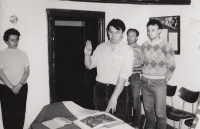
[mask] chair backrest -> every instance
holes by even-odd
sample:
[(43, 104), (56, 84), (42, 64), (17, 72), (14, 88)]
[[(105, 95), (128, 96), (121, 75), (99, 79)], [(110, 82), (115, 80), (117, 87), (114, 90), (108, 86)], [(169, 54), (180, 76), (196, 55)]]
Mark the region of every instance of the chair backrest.
[(179, 93), (177, 93), (179, 97), (183, 99), (185, 101), (189, 103), (194, 103), (198, 100), (199, 94), (199, 92), (192, 91), (187, 89), (183, 87), (181, 87), (178, 92)]
[[(168, 85), (167, 83), (167, 96), (171, 97), (171, 103), (172, 107), (174, 107), (173, 100), (173, 96), (174, 96), (176, 92), (177, 86)], [(167, 106), (168, 108), (168, 105)]]
[(184, 100), (183, 103), (182, 110), (184, 110), (185, 104), (185, 102), (191, 103), (192, 105), (192, 113), (196, 113), (194, 111), (194, 103), (198, 100), (199, 96), (199, 92), (192, 91), (187, 89), (183, 87), (181, 87), (178, 92), (179, 93), (177, 93), (180, 98)]
[(171, 97), (175, 95), (177, 87), (178, 86), (167, 85), (167, 96)]

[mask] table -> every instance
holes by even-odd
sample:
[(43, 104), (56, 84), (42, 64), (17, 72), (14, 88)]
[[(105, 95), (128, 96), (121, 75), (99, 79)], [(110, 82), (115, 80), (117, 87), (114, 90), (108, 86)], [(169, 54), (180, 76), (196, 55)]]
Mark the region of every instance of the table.
[[(64, 105), (62, 102), (58, 102), (56, 103), (50, 104), (43, 107), (43, 108), (39, 114), (36, 118), (32, 123), (33, 124), (31, 124), (29, 129), (48, 129), (48, 127), (44, 126), (42, 123), (42, 122), (53, 119), (53, 118), (58, 117), (65, 117), (70, 120), (73, 121), (77, 119)], [(73, 124), (71, 124), (64, 127), (58, 129), (80, 129), (80, 128)]]
[[(44, 106), (40, 113), (38, 115), (32, 123), (29, 128), (30, 129), (49, 129), (49, 128), (43, 125), (42, 122), (53, 119), (53, 118), (58, 117), (65, 117), (70, 120), (73, 121), (79, 119), (67, 109), (66, 104), (63, 104), (63, 102), (57, 102), (55, 103), (54, 103)], [(120, 124), (122, 125), (118, 125), (110, 128), (108, 129), (119, 129), (123, 128), (128, 129), (135, 129), (127, 124)], [(60, 129), (80, 129), (79, 127), (73, 124), (68, 124), (70, 125), (67, 125), (63, 127), (59, 128)]]

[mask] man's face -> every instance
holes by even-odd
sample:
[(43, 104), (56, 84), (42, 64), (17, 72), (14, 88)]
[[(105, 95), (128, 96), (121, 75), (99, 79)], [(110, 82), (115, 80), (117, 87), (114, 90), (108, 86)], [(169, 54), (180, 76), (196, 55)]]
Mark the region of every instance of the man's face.
[(123, 36), (122, 30), (121, 29), (119, 30), (116, 29), (112, 26), (110, 26), (108, 32), (108, 33), (111, 43), (117, 43), (121, 41)]
[(162, 29), (158, 29), (158, 25), (151, 25), (147, 27), (147, 35), (151, 41), (152, 40), (159, 38), (159, 37), (161, 30)]
[(12, 49), (16, 49), (18, 46), (19, 37), (16, 35), (10, 35), (8, 41), (6, 41), (6, 43), (8, 46), (8, 48)]
[(127, 36), (127, 40), (129, 44), (136, 43), (137, 39), (138, 41), (138, 35), (137, 37), (136, 32), (130, 31), (129, 31)]

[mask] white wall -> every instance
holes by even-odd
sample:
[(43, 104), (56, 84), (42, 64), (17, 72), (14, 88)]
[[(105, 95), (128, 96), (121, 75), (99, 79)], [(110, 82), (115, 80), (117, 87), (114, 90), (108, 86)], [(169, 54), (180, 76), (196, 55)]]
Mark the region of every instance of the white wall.
[[(0, 51), (7, 47), (3, 40), (3, 33), (9, 28), (13, 27), (19, 30), (21, 33), (19, 48), (27, 52), (30, 62), (30, 75), (28, 79), (29, 89), (27, 101), (27, 109), (24, 129), (28, 128), (30, 124), (38, 114), (44, 105), (49, 104), (49, 83), (48, 60), (47, 24), (46, 8), (82, 10), (97, 11), (102, 11), (106, 12), (106, 26), (112, 18), (117, 18), (121, 19), (125, 22), (127, 29), (131, 27), (139, 30), (140, 34), (138, 42), (140, 44), (146, 40), (147, 40), (146, 31), (146, 24), (150, 16), (151, 17), (180, 15), (181, 19), (181, 54), (176, 56), (176, 61), (177, 67), (173, 76), (168, 84), (177, 85), (178, 88), (183, 87), (196, 91), (200, 90), (200, 59), (199, 61), (200, 53), (199, 49), (200, 39), (200, 16), (199, 14), (200, 0), (191, 0), (191, 5), (142, 5), (120, 4), (113, 4), (78, 2), (74, 2), (51, 0), (0, 0)], [(19, 20), (16, 25), (9, 22), (9, 17), (14, 14), (18, 16)], [(180, 108), (181, 102), (178, 96), (174, 97), (175, 107)], [(123, 39), (126, 43), (126, 32)], [(172, 125), (172, 123), (169, 119), (168, 123)], [(183, 129), (187, 128), (183, 123)], [(186, 106), (186, 111), (190, 108)], [(168, 103), (170, 102), (168, 98)]]

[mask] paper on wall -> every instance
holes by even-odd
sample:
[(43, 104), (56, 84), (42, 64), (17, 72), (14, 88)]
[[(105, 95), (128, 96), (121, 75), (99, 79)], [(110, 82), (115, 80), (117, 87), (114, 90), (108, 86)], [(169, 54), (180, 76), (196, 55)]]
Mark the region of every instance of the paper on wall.
[(174, 50), (178, 50), (178, 33), (174, 33), (176, 32), (172, 33), (169, 33), (169, 43), (171, 43), (174, 49)]
[(168, 29), (162, 29), (161, 34), (160, 32), (160, 37), (166, 42), (168, 42)]

